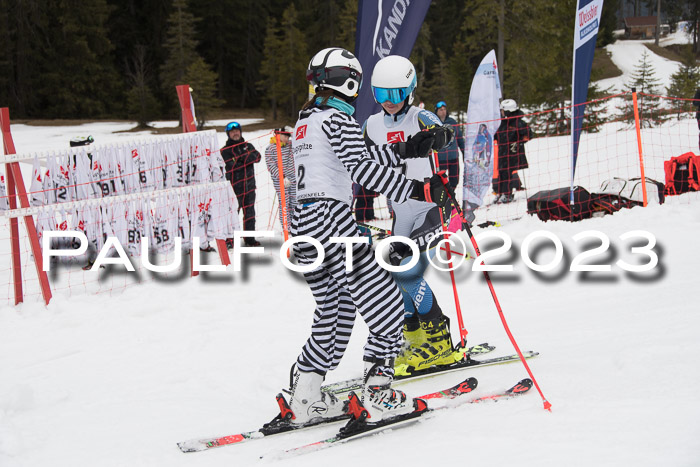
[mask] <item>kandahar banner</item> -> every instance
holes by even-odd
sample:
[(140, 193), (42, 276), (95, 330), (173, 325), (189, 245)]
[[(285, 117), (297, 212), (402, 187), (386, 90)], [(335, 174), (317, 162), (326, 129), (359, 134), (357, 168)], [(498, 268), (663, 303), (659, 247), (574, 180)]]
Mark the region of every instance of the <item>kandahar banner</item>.
[(574, 205), (573, 192), (575, 171), (584, 114), (592, 65), (595, 49), (597, 35), (599, 28), (603, 5), (603, 0), (578, 0), (575, 29), (572, 77), (572, 145), (571, 172), (571, 192), (570, 203)]
[(471, 87), (468, 106), (464, 154), (464, 186), (463, 190), (464, 209), (467, 220), (471, 223), (474, 217), (473, 211), (483, 204), (483, 200), (490, 187), (493, 171), (494, 136), (500, 124), (500, 105), (501, 91), (495, 51), (491, 50), (482, 60), (475, 74)]
[(371, 77), (374, 67), (379, 60), (389, 55), (398, 55), (408, 58), (411, 52), (431, 2), (430, 0), (360, 0), (358, 8), (358, 17), (357, 21), (355, 55), (359, 60), (363, 69), (363, 84), (355, 104), (356, 111), (354, 116), (360, 125), (371, 115), (379, 111), (381, 107), (374, 100), (371, 90)]

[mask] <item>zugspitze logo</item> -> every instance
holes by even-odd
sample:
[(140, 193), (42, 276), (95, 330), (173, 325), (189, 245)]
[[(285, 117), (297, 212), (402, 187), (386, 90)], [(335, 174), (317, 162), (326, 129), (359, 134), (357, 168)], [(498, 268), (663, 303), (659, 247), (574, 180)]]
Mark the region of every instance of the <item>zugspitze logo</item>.
[(305, 137), (306, 133), (307, 125), (303, 125), (298, 128), (296, 132), (295, 139), (302, 139)]

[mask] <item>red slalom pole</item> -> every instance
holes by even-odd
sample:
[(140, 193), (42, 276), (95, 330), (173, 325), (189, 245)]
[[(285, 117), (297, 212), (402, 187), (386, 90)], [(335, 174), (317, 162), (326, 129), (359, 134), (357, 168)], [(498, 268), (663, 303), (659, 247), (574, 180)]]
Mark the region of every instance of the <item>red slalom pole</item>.
[[(451, 250), (448, 234), (443, 232), (443, 237), (445, 241), (446, 253), (446, 257), (448, 261), (450, 276), (452, 285), (458, 323), (462, 349), (466, 348), (466, 341), (468, 332), (464, 325), (461, 308), (453, 267)], [(433, 157), (431, 163), (433, 174), (437, 174), (438, 164), (438, 155), (436, 151), (433, 151)], [(440, 219), (443, 229), (447, 229), (442, 209), (440, 209)], [(443, 186), (445, 182), (441, 175)]]
[[(488, 271), (482, 271), (486, 280), (504, 328), (511, 342), (526, 370), (533, 382), (543, 401), (544, 409), (551, 412), (551, 408), (552, 404), (546, 399), (540, 387), (510, 330), (490, 279)], [(443, 185), (447, 192), (451, 202), (457, 211), (462, 223), (463, 229), (467, 232), (475, 251), (477, 257), (480, 256), (480, 251), (465, 217), (463, 212), (456, 201), (452, 192), (448, 185), (445, 184), (443, 179)]]

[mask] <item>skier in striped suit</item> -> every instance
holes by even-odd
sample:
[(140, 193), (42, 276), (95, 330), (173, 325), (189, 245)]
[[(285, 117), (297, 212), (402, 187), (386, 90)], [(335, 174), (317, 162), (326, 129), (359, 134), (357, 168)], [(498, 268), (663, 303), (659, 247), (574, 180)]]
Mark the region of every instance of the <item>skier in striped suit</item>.
[[(292, 235), (312, 237), (322, 245), (326, 257), (319, 266), (304, 275), (316, 302), (312, 332), (291, 370), (291, 408), (295, 416), (294, 423), (307, 424), (317, 417), (332, 418), (343, 413), (343, 404), (331, 395), (321, 393), (320, 388), (327, 372), (337, 367), (348, 344), (357, 311), (369, 327), (369, 335), (363, 355), (365, 383), (362, 394), (362, 400), (370, 415), (369, 423), (412, 411), (413, 405), (403, 392), (390, 389), (394, 371), (393, 361), (400, 348), (403, 306), (401, 295), (389, 272), (380, 268), (368, 243), (352, 243), (350, 258), (344, 244), (332, 242), (331, 237), (359, 238), (360, 234), (351, 213), (353, 182), (384, 194), (390, 199), (400, 202), (410, 198), (422, 200), (431, 199), (444, 205), (449, 201), (439, 178), (424, 182), (411, 181), (376, 161), (389, 161), (397, 158), (428, 157), (436, 138), (433, 133), (426, 131), (408, 141), (397, 144), (366, 148), (360, 128), (352, 116), (354, 109), (350, 104), (356, 97), (362, 82), (362, 69), (358, 60), (344, 48), (329, 48), (318, 52), (309, 63), (307, 79), (314, 87), (315, 95), (302, 109), (295, 127), (292, 146), (297, 174), (297, 202), (292, 219)], [(294, 249), (298, 264), (304, 266), (314, 263), (320, 255), (311, 243), (299, 242)], [(347, 259), (352, 259), (352, 271), (346, 271)]]
[[(285, 193), (285, 203), (287, 207), (287, 215), (288, 227), (291, 226), (291, 218), (293, 209), (296, 203), (296, 181), (294, 161), (292, 156), (290, 140), (291, 133), (284, 128), (279, 128), (274, 131), (275, 135), (279, 135), (283, 170), (283, 182)], [(281, 200), (281, 195), (276, 138), (273, 136), (270, 140), (270, 145), (266, 148), (265, 155), (265, 161), (274, 185), (280, 205), (279, 213), (280, 227), (283, 227)]]

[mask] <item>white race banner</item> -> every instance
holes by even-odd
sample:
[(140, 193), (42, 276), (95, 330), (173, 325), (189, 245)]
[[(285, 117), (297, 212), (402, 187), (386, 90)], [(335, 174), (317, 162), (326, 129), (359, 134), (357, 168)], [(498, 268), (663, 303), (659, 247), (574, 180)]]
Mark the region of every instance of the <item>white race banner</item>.
[(474, 218), (472, 211), (483, 204), (483, 199), (490, 187), (493, 172), (494, 136), (500, 124), (500, 110), (499, 103), (501, 96), (501, 92), (495, 51), (491, 50), (481, 62), (477, 70), (471, 86), (467, 116), (464, 155), (464, 188), (463, 197), (465, 201), (465, 213), (470, 221)]

